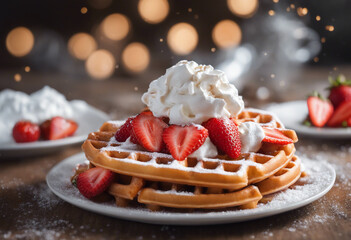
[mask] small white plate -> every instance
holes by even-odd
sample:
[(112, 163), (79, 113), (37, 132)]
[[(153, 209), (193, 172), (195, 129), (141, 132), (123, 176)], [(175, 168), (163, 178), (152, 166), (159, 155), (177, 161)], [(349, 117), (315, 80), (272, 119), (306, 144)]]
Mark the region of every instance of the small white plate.
[(80, 153), (68, 158), (61, 162), (51, 169), (46, 178), (47, 183), (50, 189), (60, 198), (78, 207), (94, 212), (113, 217), (141, 222), (157, 224), (184, 225), (205, 225), (240, 222), (269, 216), (292, 210), (306, 205), (318, 199), (327, 193), (333, 186), (335, 179), (335, 171), (331, 166), (326, 163), (318, 162), (318, 164), (311, 160), (305, 159), (301, 160), (309, 177), (304, 186), (298, 185), (295, 188), (286, 190), (276, 195), (270, 203), (266, 204), (259, 204), (256, 209), (240, 210), (232, 210), (205, 212), (179, 213), (163, 211), (159, 212), (153, 212), (144, 208), (127, 208), (117, 207), (113, 201), (105, 203), (97, 203), (89, 200), (82, 196), (76, 188), (70, 183), (70, 178), (73, 174), (76, 165), (85, 161), (84, 153)]
[(294, 129), (298, 134), (311, 136), (316, 137), (330, 138), (337, 139), (337, 138), (342, 139), (351, 138), (351, 128), (331, 128), (325, 127), (321, 128), (310, 126), (312, 127), (305, 126), (303, 123), (308, 115), (308, 110), (306, 101), (294, 101), (290, 102), (286, 102), (284, 103), (271, 105), (266, 108), (266, 110), (275, 113), (277, 116), (283, 123), (287, 128)]
[(77, 112), (73, 119), (77, 122), (79, 126), (76, 132), (73, 136), (62, 139), (48, 141), (40, 140), (36, 142), (28, 143), (8, 143), (0, 145), (0, 159), (16, 157), (23, 157), (46, 154), (61, 149), (66, 146), (81, 143), (86, 139), (89, 133), (97, 130), (103, 123), (109, 119), (109, 116), (105, 113), (89, 105), (88, 105), (86, 109), (82, 111)]

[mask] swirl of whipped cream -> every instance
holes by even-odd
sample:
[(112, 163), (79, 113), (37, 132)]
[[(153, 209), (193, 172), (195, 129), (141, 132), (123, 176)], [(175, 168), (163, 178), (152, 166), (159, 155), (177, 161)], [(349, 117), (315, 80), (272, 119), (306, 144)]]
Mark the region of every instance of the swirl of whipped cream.
[(264, 140), (265, 134), (262, 128), (258, 123), (252, 122), (242, 122), (238, 127), (239, 132), (240, 134), (240, 138), (242, 146), (241, 151), (243, 153), (252, 152), (256, 152), (260, 149), (263, 138)]
[(183, 60), (166, 70), (166, 74), (151, 82), (148, 91), (142, 96), (142, 100), (153, 113), (157, 117), (169, 117), (170, 124), (185, 125), (191, 123), (200, 124), (211, 118), (229, 117), (233, 117), (240, 113), (244, 107), (244, 103), (241, 96), (238, 95), (238, 91), (234, 85), (230, 84), (224, 72), (215, 69), (209, 65), (199, 65), (193, 61), (187, 61)]

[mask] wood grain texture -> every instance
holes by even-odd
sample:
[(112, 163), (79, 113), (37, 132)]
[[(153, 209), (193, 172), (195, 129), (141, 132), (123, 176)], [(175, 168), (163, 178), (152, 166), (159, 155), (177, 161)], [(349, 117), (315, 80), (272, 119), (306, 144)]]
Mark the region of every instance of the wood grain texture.
[[(49, 155), (23, 159), (0, 159), (0, 239), (173, 239), (293, 239), (351, 239), (351, 176), (351, 144), (350, 140), (339, 141), (311, 139), (299, 136), (299, 141), (296, 145), (298, 153), (297, 154), (328, 161), (336, 168), (337, 176), (335, 185), (327, 195), (309, 205), (296, 210), (274, 216), (247, 222), (212, 226), (166, 226), (146, 224), (116, 219), (93, 213), (75, 207), (61, 200), (50, 192), (45, 182), (45, 177), (47, 173), (55, 164), (68, 157), (81, 151), (79, 146), (70, 147), (60, 152)], [(29, 75), (26, 82), (21, 85), (0, 81), (0, 89), (10, 86), (16, 89), (32, 91), (48, 84), (65, 93), (69, 99), (80, 98), (105, 111), (112, 113), (114, 118), (123, 118), (140, 111), (143, 107), (139, 100), (141, 95), (147, 88), (148, 82), (159, 74), (157, 74), (132, 81), (121, 79), (113, 79), (103, 82), (98, 82), (70, 79), (71, 84), (59, 84), (60, 77), (36, 75), (33, 73), (32, 80)], [(305, 71), (305, 76), (311, 77), (311, 83), (300, 91), (292, 88), (289, 95), (280, 100), (302, 99), (302, 93), (312, 90), (312, 86), (323, 86), (327, 82), (317, 83), (322, 75), (318, 69)], [(249, 96), (245, 96), (252, 107), (259, 107), (262, 102), (255, 101)], [(138, 91), (134, 90), (135, 85), (139, 87)]]

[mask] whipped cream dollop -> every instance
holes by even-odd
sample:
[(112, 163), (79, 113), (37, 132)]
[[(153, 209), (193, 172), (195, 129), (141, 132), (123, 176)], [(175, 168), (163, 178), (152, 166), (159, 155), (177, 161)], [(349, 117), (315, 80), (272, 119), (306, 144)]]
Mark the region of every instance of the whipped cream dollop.
[(13, 143), (14, 141), (12, 137), (12, 129), (16, 122), (22, 120), (28, 120), (38, 124), (42, 123), (42, 122), (55, 116), (61, 116), (65, 118), (70, 118), (74, 119), (74, 117), (77, 112), (84, 111), (88, 106), (86, 102), (78, 100), (75, 100), (70, 102), (66, 100), (65, 96), (54, 89), (46, 86), (40, 90), (29, 95), (25, 93), (8, 89), (6, 89), (0, 92), (0, 143)]
[(238, 128), (240, 135), (241, 144), (242, 146), (241, 151), (242, 153), (253, 152), (257, 152), (261, 146), (262, 140), (264, 139), (265, 135), (265, 134), (262, 128), (258, 123), (252, 122), (244, 122), (239, 125)]
[(207, 137), (204, 143), (194, 152), (190, 155), (188, 156), (191, 157), (199, 159), (215, 157), (218, 155), (218, 152), (216, 147), (211, 141), (209, 137)]
[(157, 117), (169, 117), (171, 124), (183, 125), (193, 123), (200, 124), (211, 118), (229, 117), (233, 117), (239, 114), (244, 109), (244, 103), (241, 96), (238, 95), (238, 91), (234, 85), (230, 84), (224, 72), (215, 69), (209, 65), (199, 65), (193, 61), (187, 61), (183, 60), (166, 70), (166, 74), (151, 82), (148, 91), (142, 96), (142, 100), (153, 113)]

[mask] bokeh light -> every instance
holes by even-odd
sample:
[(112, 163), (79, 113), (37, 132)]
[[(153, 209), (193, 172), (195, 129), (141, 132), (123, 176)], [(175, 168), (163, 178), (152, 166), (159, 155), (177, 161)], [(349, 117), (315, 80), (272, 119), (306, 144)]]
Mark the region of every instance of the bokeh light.
[(169, 5), (167, 0), (140, 0), (138, 4), (138, 11), (143, 20), (148, 23), (153, 24), (159, 23), (163, 21), (167, 16), (169, 12)]
[(97, 44), (94, 38), (90, 35), (86, 33), (78, 33), (76, 34), (75, 34), (69, 39), (68, 44), (68, 49), (70, 54), (74, 57), (78, 59), (83, 60), (87, 59), (92, 52), (96, 50), (97, 46)]
[(6, 47), (9, 52), (14, 56), (18, 57), (22, 57), (30, 53), (34, 45), (34, 36), (32, 32), (27, 28), (23, 27), (17, 27), (15, 28), (9, 32), (6, 38)]
[(81, 11), (82, 14), (86, 14), (88, 11), (89, 10), (85, 7), (83, 7), (82, 6)]
[(130, 28), (130, 24), (129, 20), (125, 15), (117, 13), (115, 13), (106, 17), (103, 21), (101, 27), (102, 27), (102, 31), (106, 37), (112, 40), (116, 41), (121, 40), (126, 37), (129, 32)]
[(24, 68), (25, 72), (30, 72), (31, 70), (32, 69), (28, 66), (24, 66), (26, 67)]
[(335, 29), (333, 25), (327, 25), (325, 28), (326, 30), (331, 32), (335, 30), (333, 29)]
[(132, 43), (131, 43), (123, 50), (122, 55), (122, 62), (126, 69), (132, 72), (137, 73), (144, 71), (148, 66), (150, 61), (150, 54), (148, 48), (143, 44), (138, 42), (134, 42)]
[(191, 25), (187, 23), (182, 22), (174, 25), (170, 29), (167, 36), (167, 41), (169, 46), (173, 52), (179, 55), (185, 55), (191, 53), (196, 47), (198, 43), (198, 34), (195, 28)]
[(86, 62), (85, 66), (88, 73), (91, 77), (100, 80), (106, 79), (112, 75), (115, 69), (115, 58), (109, 51), (101, 49), (93, 52), (89, 57)]
[(218, 47), (223, 48), (227, 48), (235, 46), (239, 44), (241, 40), (242, 36), (242, 33), (240, 27), (234, 21), (230, 20), (222, 20), (216, 24), (212, 31), (212, 38), (214, 42)]
[(306, 8), (298, 7), (297, 10), (297, 14), (300, 16), (304, 16), (308, 14), (308, 9)]
[(16, 82), (20, 82), (22, 79), (22, 78), (21, 74), (17, 73), (14, 75), (14, 79)]
[(238, 16), (246, 18), (253, 16), (257, 10), (259, 5), (258, 0), (227, 0), (227, 3), (228, 7), (232, 13)]

